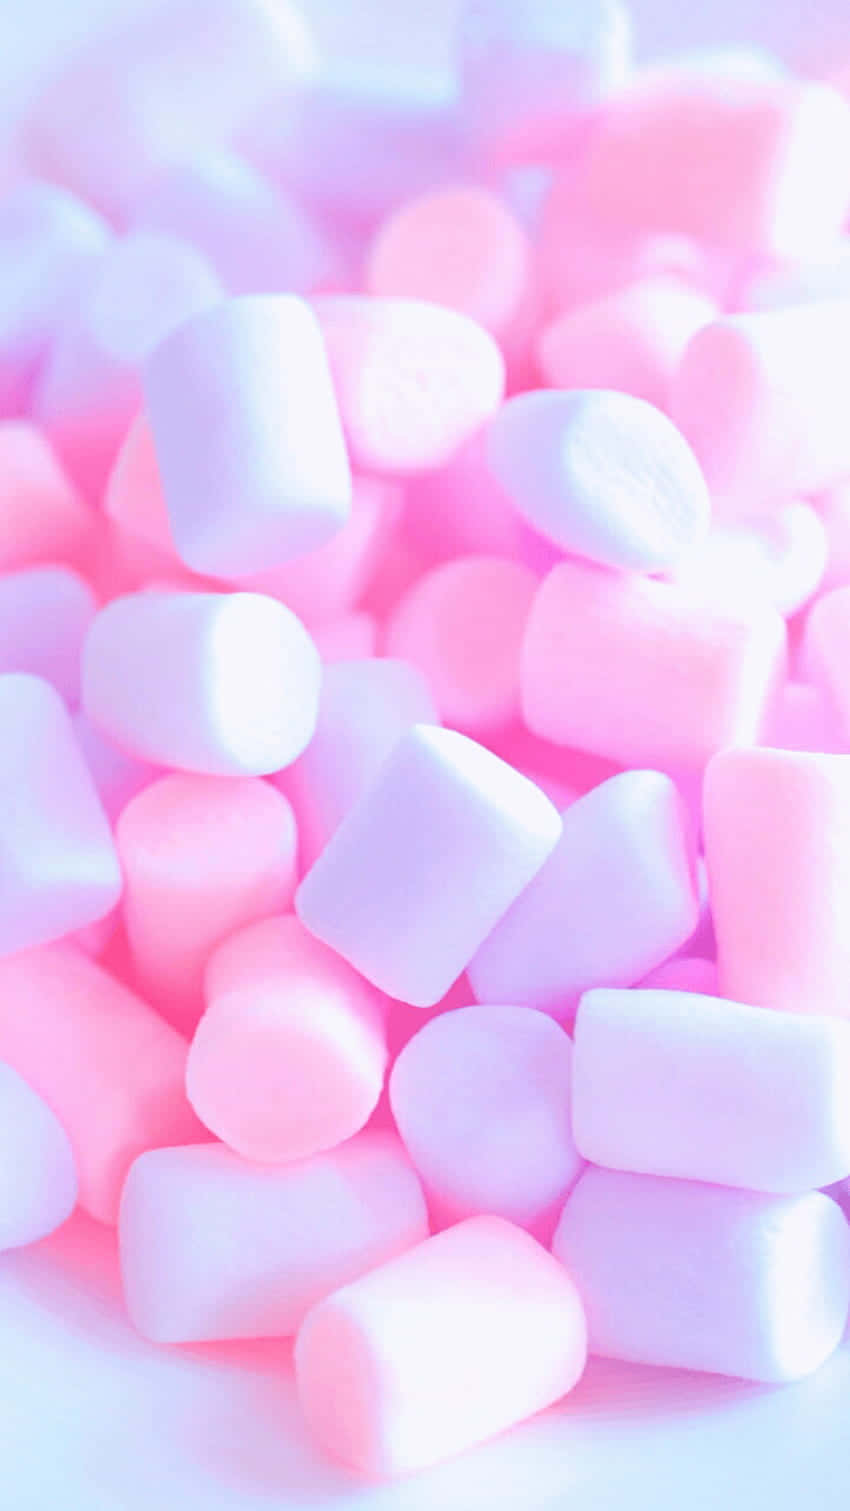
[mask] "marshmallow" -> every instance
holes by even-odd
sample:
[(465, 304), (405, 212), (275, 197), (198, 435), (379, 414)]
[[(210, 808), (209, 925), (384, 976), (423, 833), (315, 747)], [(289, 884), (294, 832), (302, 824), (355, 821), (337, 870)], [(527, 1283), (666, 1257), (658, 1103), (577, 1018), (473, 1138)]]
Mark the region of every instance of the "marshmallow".
[(152, 590), (116, 599), (96, 615), (83, 649), (82, 706), (95, 725), (137, 759), (212, 775), (258, 775), (271, 773), (293, 762), (313, 737), (318, 704), (321, 664), (315, 647), (298, 619), (283, 605), (261, 594), (237, 592), (226, 594)]
[(576, 1384), (585, 1364), (585, 1324), (581, 1301), (568, 1273), (529, 1234), (498, 1217), (482, 1215), (450, 1228), (327, 1297), (307, 1315), (295, 1344), (296, 1385), (307, 1422), (319, 1443), (336, 1459), (369, 1474), (396, 1474), (422, 1468), (490, 1437), (561, 1398)]
[(443, 1225), (485, 1212), (506, 1218), (548, 1240), (565, 1197), (582, 1169), (570, 1126), (572, 1046), (569, 1038), (550, 1018), (522, 1007), (478, 1005), (441, 1013), (412, 1036), (396, 1060), (390, 1078), (390, 1100), (395, 1123), (429, 1196), (432, 1213)]
[(187, 1093), (199, 1117), (220, 1139), (246, 1158), (276, 1162), (300, 1159), (340, 1144), (365, 1126), (381, 1094), (387, 1057), (383, 999), (355, 971), (290, 917), (270, 918), (237, 931), (219, 945), (207, 963), (205, 978), (206, 1010), (195, 1031), (187, 1066)]
[(778, 1194), (797, 1194), (850, 1176), (850, 1025), (829, 1018), (778, 1012), (678, 990), (623, 991), (601, 988), (584, 994), (575, 1023), (572, 1119), (576, 1145), (586, 1160), (611, 1169), (696, 1180)]
[(308, 1309), (326, 1294), (427, 1237), (426, 1211), (419, 1183), (396, 1138), (368, 1132), (326, 1154), (282, 1166), (247, 1163), (220, 1144), (157, 1149), (141, 1156), (131, 1168), (122, 1197), (119, 1225), (120, 1252), (125, 1301), (135, 1328), (154, 1341), (171, 1343), (294, 1335)]
[(817, 1369), (841, 1342), (850, 1309), (850, 1230), (839, 1206), (821, 1193), (781, 1196), (588, 1168), (569, 1197), (554, 1239), (553, 1252), (571, 1271), (587, 1309), (590, 1352), (633, 1362), (712, 1372), (777, 1383), (798, 1379)]
[(582, 991), (601, 984), (631, 985), (681, 947), (696, 929), (698, 913), (694, 844), (682, 799), (670, 778), (654, 771), (629, 771), (610, 778), (570, 805), (562, 814), (563, 834), (545, 865), (482, 944), (467, 971), (479, 1002), (512, 1001), (562, 1016), (572, 1011)]
[(372, 784), (347, 815), (296, 892), (296, 912), (307, 928), (339, 953), (382, 990), (416, 1006), (432, 1006), (444, 995), (505, 911), (536, 874), (556, 844), (562, 828), (557, 812), (537, 787), (481, 746), (456, 732), (418, 724), (396, 743)]
[(704, 792), (704, 833), (722, 993), (740, 1001), (793, 1013), (850, 1015), (850, 938), (844, 924), (846, 900), (850, 895), (850, 757), (765, 749), (723, 751), (707, 768)]
[(350, 474), (321, 333), (309, 306), (291, 294), (229, 299), (185, 322), (154, 353), (145, 370), (145, 397), (165, 499), (178, 555), (193, 570), (232, 579), (272, 567), (324, 544), (347, 521), (351, 500)]

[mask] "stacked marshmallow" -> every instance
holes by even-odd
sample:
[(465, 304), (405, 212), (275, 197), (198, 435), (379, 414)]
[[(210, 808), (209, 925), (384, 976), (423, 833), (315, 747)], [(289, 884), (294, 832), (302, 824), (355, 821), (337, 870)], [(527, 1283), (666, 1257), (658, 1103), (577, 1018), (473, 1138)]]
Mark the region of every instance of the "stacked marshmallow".
[(850, 376), (850, 106), (831, 88), (721, 55), (634, 71), (621, 1), (467, 0), (451, 88), (426, 95), (325, 70), (296, 9), (259, 0), (174, 1), (68, 64), (21, 127), (19, 174), (0, 211), (0, 1248), (33, 1242), (81, 1207), (117, 1229), (127, 1309), (138, 1331), (159, 1344), (294, 1335), (297, 1385), (309, 1428), (331, 1455), (368, 1474), (406, 1473), (473, 1445), (569, 1394), (591, 1353), (779, 1383), (813, 1372), (840, 1343), (850, 1310), (850, 1228), (828, 1189), (850, 1177), (850, 432), (845, 409)]

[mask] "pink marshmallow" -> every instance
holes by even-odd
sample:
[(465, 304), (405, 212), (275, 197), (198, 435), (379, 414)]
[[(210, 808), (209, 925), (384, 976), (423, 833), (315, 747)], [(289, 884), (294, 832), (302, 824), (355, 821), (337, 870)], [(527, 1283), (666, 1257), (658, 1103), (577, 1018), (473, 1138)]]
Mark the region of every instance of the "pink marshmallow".
[(404, 477), (446, 464), (454, 452), (496, 410), (504, 391), (504, 360), (493, 338), (471, 319), (451, 309), (414, 299), (341, 295), (317, 297), (313, 302), (324, 335), (353, 465), (367, 472)]
[(567, 1193), (583, 1167), (574, 1144), (570, 1123), (572, 1043), (553, 1019), (520, 1006), (467, 1006), (440, 1014), (415, 1033), (397, 1058), (390, 1077), (390, 1100), (394, 1119), (412, 1161), (424, 1183), (433, 1213), (445, 1225), (480, 1213), (501, 1216), (548, 1240)]
[(722, 993), (737, 1000), (792, 1013), (850, 1015), (850, 937), (844, 923), (846, 900), (850, 895), (850, 761), (846, 756), (765, 749), (723, 751), (707, 768), (704, 791), (704, 833)]
[(561, 389), (611, 389), (624, 392), (667, 410), (674, 376), (691, 336), (717, 316), (717, 304), (705, 293), (670, 277), (647, 277), (564, 312), (541, 330), (537, 346), (538, 364), (545, 386)]
[(39, 677), (10, 673), (0, 676), (0, 725), (4, 734), (0, 750), (0, 957), (44, 943), (102, 918), (114, 907), (121, 893), (121, 873), (108, 823), (74, 734), (69, 715), (57, 691)]
[(758, 740), (785, 675), (786, 633), (780, 614), (767, 605), (717, 604), (694, 599), (684, 589), (665, 582), (611, 573), (577, 562), (563, 562), (545, 578), (532, 607), (523, 648), (521, 686), (524, 717), (533, 732), (557, 743), (580, 747), (624, 764), (644, 763), (699, 768), (719, 748)]
[(125, 1302), (136, 1329), (154, 1341), (171, 1343), (293, 1335), (309, 1308), (329, 1292), (418, 1243), (427, 1236), (427, 1217), (420, 1185), (396, 1138), (368, 1132), (325, 1154), (283, 1166), (249, 1164), (220, 1144), (161, 1149), (144, 1154), (132, 1167), (122, 1196), (119, 1235)]
[(198, 251), (174, 238), (140, 232), (117, 241), (103, 260), (85, 295), (59, 331), (35, 393), (33, 414), (53, 443), (74, 481), (94, 500), (99, 499), (119, 447), (142, 401), (140, 372), (148, 353), (176, 326), (191, 315), (221, 299), (221, 287), (212, 269)]
[(0, 1252), (37, 1241), (64, 1222), (76, 1205), (78, 1184), (73, 1152), (66, 1132), (49, 1107), (10, 1066), (0, 1063)]
[(848, 740), (843, 734), (833, 708), (821, 688), (805, 682), (788, 680), (783, 689), (769, 730), (767, 743), (780, 749), (827, 753), (839, 753), (848, 749)]
[(65, 474), (45, 437), (33, 426), (23, 421), (2, 421), (0, 425), (0, 571), (8, 571), (41, 563), (63, 562), (79, 568), (89, 563), (95, 548), (98, 517), (84, 502)]
[(562, 815), (563, 834), (545, 865), (493, 930), (469, 965), (468, 975), (479, 1002), (515, 1002), (563, 1016), (570, 1013), (586, 988), (606, 984), (631, 985), (681, 947), (695, 930), (699, 915), (694, 846), (682, 800), (671, 778), (653, 771), (629, 771), (610, 778), (570, 805)]
[(272, 786), (254, 778), (237, 779), (171, 773), (148, 786), (126, 805), (117, 822), (116, 839), (125, 878), (123, 915), (134, 966), (144, 991), (182, 1031), (194, 1028), (203, 1009), (202, 987), (205, 967), (213, 949), (232, 931), (288, 907), (294, 890), (296, 865), (296, 825), (290, 805)]
[(115, 1222), (123, 1180), (132, 1161), (146, 1149), (198, 1139), (204, 1134), (184, 1096), (186, 1042), (152, 1010), (73, 945), (62, 943), (0, 960), (0, 1058), (17, 1070), (60, 1119), (70, 1139), (79, 1172), (79, 1198), (83, 1207), (101, 1222)]
[(80, 662), (83, 640), (96, 611), (95, 597), (87, 582), (68, 567), (41, 565), (0, 576), (0, 672), (26, 672), (50, 682), (67, 702), (73, 704), (79, 698)]
[(313, 739), (297, 762), (284, 773), (282, 784), (294, 803), (298, 815), (302, 862), (305, 868), (313, 864), (352, 807), (370, 787), (397, 741), (415, 725), (437, 723), (437, 715), (426, 681), (414, 665), (390, 657), (348, 661), (324, 669), (317, 722)]
[(370, 1475), (392, 1475), (423, 1468), (488, 1438), (560, 1399), (575, 1385), (584, 1368), (586, 1349), (583, 1307), (569, 1274), (527, 1233), (498, 1217), (481, 1215), (448, 1229), (327, 1297), (306, 1316), (295, 1344), (296, 1383), (307, 1423), (320, 1445), (334, 1457)]
[(590, 1352), (639, 1363), (712, 1372), (777, 1383), (809, 1375), (829, 1357), (842, 1339), (850, 1308), (850, 1230), (838, 1205), (820, 1193), (780, 1196), (592, 1168), (585, 1171), (568, 1200), (554, 1240), (553, 1252), (571, 1271), (586, 1306)]
[(345, 962), (306, 932), (295, 917), (270, 918), (237, 931), (218, 947), (208, 961), (205, 976), (206, 1010), (196, 1029), (187, 1064), (187, 1094), (199, 1117), (220, 1139), (247, 1159), (276, 1162), (300, 1159), (338, 1145), (364, 1127), (380, 1096), (387, 1059), (384, 999)]
[(711, 504), (703, 475), (688, 445), (666, 415), (641, 399), (614, 391), (590, 390), (528, 392), (508, 401), (491, 422), (486, 439), (486, 463), (523, 518), (561, 550), (615, 567), (651, 572), (665, 569), (702, 542), (708, 530)]
[(35, 384), (61, 324), (96, 274), (111, 237), (107, 226), (93, 210), (57, 185), (33, 179), (24, 179), (0, 198), (0, 412), (4, 417), (23, 414), (29, 409)]
[(850, 108), (833, 89), (817, 84), (672, 66), (649, 71), (599, 113), (583, 167), (590, 201), (610, 224), (651, 233), (679, 233), (742, 253), (800, 255), (829, 243), (840, 230), (850, 206)]
[(418, 667), (425, 677), (442, 720), (473, 734), (505, 726), (519, 715), (520, 650), (527, 620), (539, 581), (529, 567), (500, 557), (466, 556), (435, 567), (412, 586), (395, 607), (385, 628), (385, 651)]
[(513, 353), (521, 340), (531, 297), (531, 252), (526, 232), (501, 197), (481, 187), (461, 185), (436, 190), (404, 204), (382, 225), (369, 251), (364, 280), (369, 293), (379, 296), (397, 296), (430, 301), (469, 316), (490, 331), (506, 352)]
[(306, 292), (326, 282), (334, 272), (335, 258), (330, 245), (304, 209), (237, 153), (225, 150), (206, 150), (166, 171), (143, 193), (130, 218), (133, 227), (175, 235), (193, 244), (208, 258), (227, 292), (238, 295)]
[(224, 594), (153, 590), (116, 599), (96, 615), (83, 648), (82, 707), (95, 725), (137, 759), (212, 775), (263, 775), (292, 763), (310, 741), (315, 727), (321, 670), (319, 655), (300, 621), (282, 604), (263, 595), (244, 592)]
[(725, 292), (729, 274), (724, 258), (685, 235), (646, 233), (637, 228), (612, 225), (606, 220), (605, 207), (593, 203), (579, 163), (565, 172), (555, 173), (543, 199), (536, 246), (537, 272), (547, 305), (556, 313), (570, 310), (625, 290), (645, 279), (665, 278), (718, 297)]
[(703, 466), (718, 513), (734, 519), (772, 511), (777, 502), (824, 491), (850, 475), (850, 438), (845, 421), (843, 393), (850, 379), (850, 301), (835, 300), (761, 313), (727, 316), (697, 332), (686, 350), (674, 386), (670, 410)]
[(583, 995), (577, 1014), (574, 1039), (572, 1122), (577, 1149), (586, 1160), (609, 1169), (703, 1181), (774, 1194), (799, 1194), (850, 1176), (850, 1024), (825, 1017), (776, 1012), (682, 991), (596, 989)]
[(144, 380), (146, 404), (169, 518), (179, 556), (192, 570), (233, 579), (273, 567), (324, 544), (344, 525), (351, 507), (350, 473), (321, 332), (310, 307), (294, 295), (257, 295), (224, 301), (186, 321), (158, 346), (147, 365)]
[(390, 995), (417, 1006), (432, 1006), (448, 991), (495, 924), (544, 863), (560, 836), (561, 822), (556, 810), (534, 785), (477, 743), (456, 732), (418, 724), (396, 743), (373, 782), (345, 818), (296, 892), (295, 910), (306, 927)]

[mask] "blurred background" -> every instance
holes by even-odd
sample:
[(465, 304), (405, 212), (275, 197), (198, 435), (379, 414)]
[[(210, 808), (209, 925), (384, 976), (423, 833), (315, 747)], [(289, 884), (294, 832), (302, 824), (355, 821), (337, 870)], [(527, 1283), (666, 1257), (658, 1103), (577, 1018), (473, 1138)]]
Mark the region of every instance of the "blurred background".
[[(825, 67), (843, 39), (845, 53), (850, 52), (850, 5), (847, 0), (690, 0), (632, 0), (638, 56), (648, 57), (682, 49), (724, 43), (767, 45), (788, 60)], [(371, 66), (378, 62), (438, 73), (447, 69), (451, 25), (460, 0), (302, 0), (301, 8), (332, 59)], [(0, 0), (0, 130), (13, 119), (38, 82), (76, 41), (126, 15), (152, 12), (163, 0)], [(195, 0), (201, 13), (206, 0)]]

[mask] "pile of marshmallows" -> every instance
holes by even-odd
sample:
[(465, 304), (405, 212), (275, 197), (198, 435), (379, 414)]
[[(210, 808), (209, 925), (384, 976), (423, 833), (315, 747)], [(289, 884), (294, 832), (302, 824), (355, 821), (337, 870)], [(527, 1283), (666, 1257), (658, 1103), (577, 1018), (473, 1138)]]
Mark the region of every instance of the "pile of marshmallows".
[(126, 1303), (136, 1328), (158, 1343), (294, 1335), (297, 1384), (309, 1428), (332, 1455), (370, 1474), (406, 1472), (468, 1447), (561, 1398), (580, 1378), (587, 1354), (784, 1382), (815, 1370), (840, 1343), (850, 1307), (850, 1230), (837, 1197), (850, 1174), (850, 242), (850, 108), (836, 87), (788, 76), (767, 56), (719, 53), (631, 71), (628, 25), (617, 0), (473, 0), (461, 14), (454, 94), (334, 77), (315, 60), (305, 24), (279, 0), (176, 0), (74, 58), (36, 101), (12, 148), (0, 232), (0, 1247), (35, 1241), (80, 1207), (118, 1230)]

